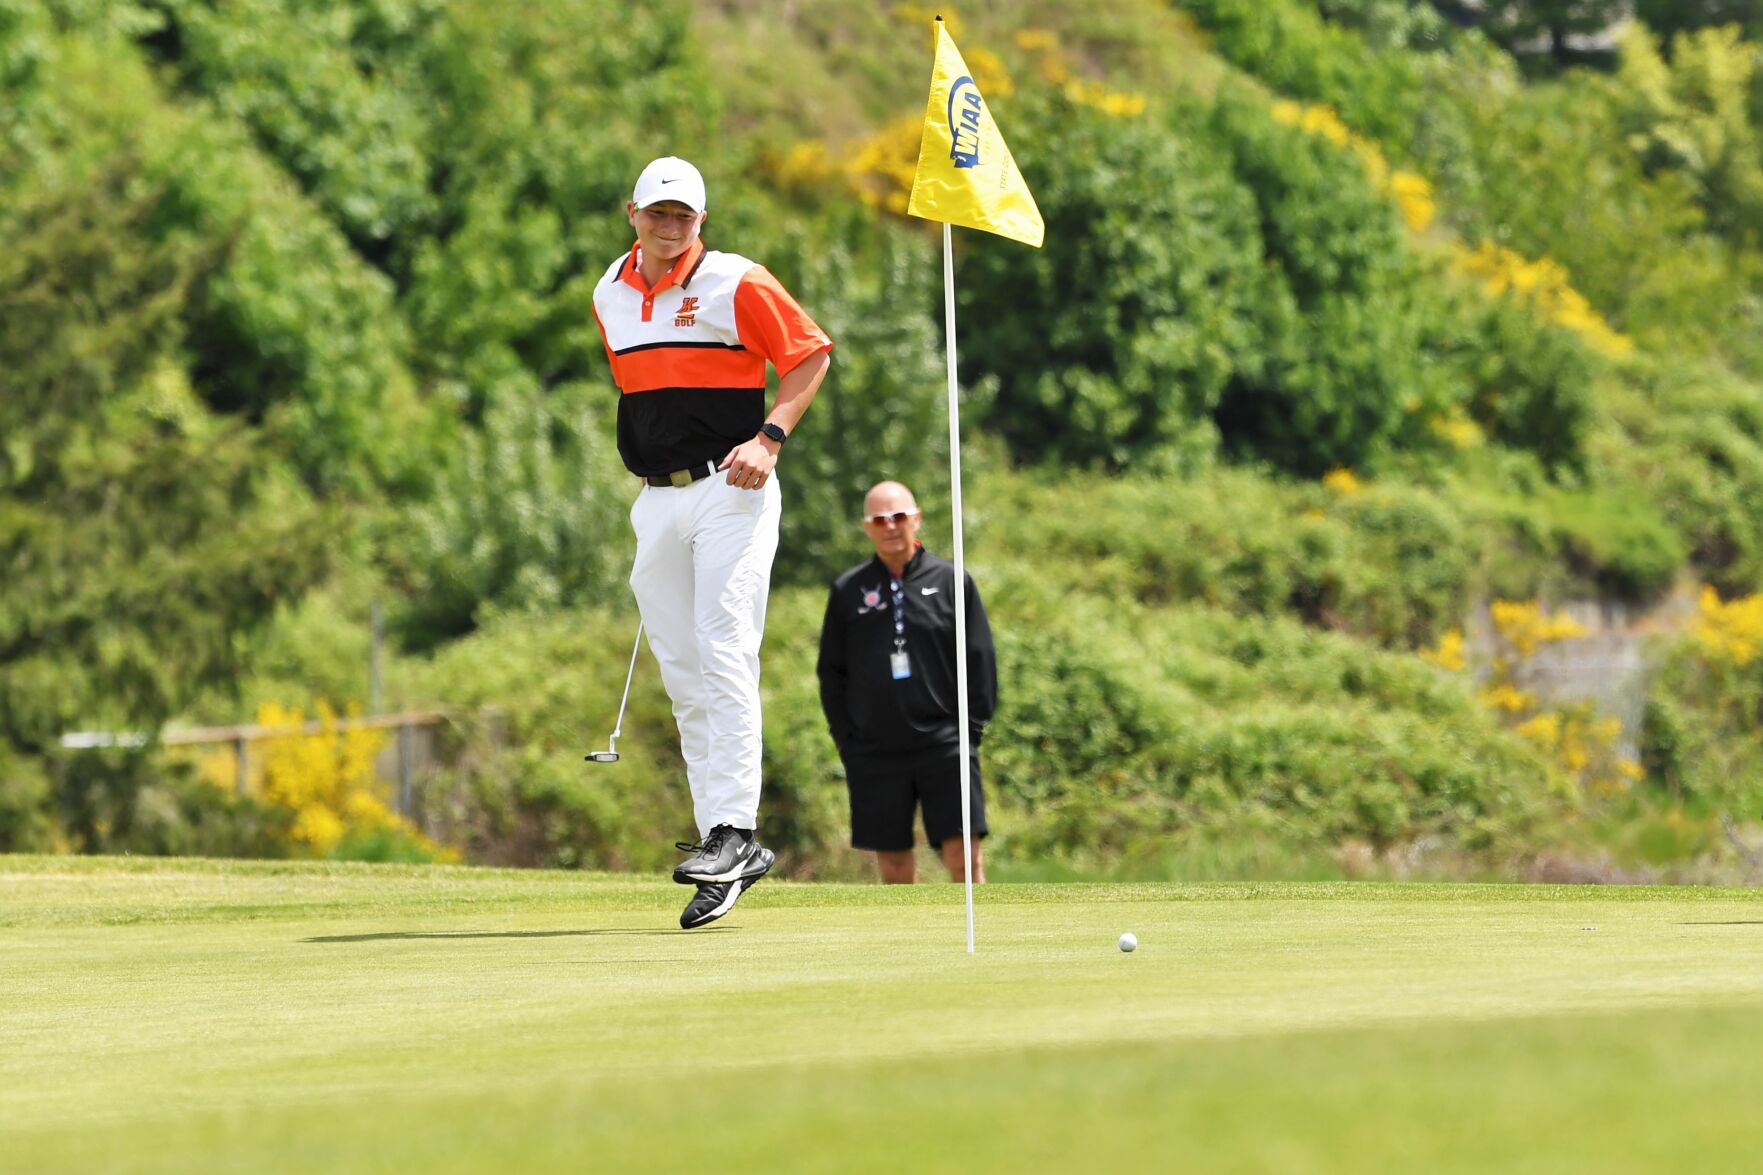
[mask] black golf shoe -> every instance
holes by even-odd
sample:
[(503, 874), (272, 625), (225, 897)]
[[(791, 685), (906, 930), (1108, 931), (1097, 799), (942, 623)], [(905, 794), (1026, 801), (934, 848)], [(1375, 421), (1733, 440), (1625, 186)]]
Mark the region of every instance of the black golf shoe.
[[(693, 855), (677, 865), (672, 875), (677, 883), (698, 885), (719, 882), (730, 882), (747, 876), (762, 853), (769, 859), (770, 854), (760, 846), (753, 831), (736, 829), (729, 825), (716, 825), (701, 843), (679, 843), (676, 847)], [(769, 868), (769, 862), (759, 874)]]
[(705, 925), (727, 914), (734, 906), (741, 894), (752, 888), (770, 868), (775, 858), (771, 851), (761, 847), (748, 863), (746, 873), (732, 881), (701, 883), (681, 915), (680, 922), (682, 929), (690, 929)]

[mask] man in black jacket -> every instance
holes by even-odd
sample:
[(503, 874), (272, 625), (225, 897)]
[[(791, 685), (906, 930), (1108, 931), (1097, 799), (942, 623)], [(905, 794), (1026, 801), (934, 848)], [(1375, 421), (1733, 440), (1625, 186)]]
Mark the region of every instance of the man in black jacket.
[[(841, 575), (832, 585), (821, 636), (818, 669), (823, 710), (847, 771), (854, 848), (874, 851), (883, 881), (891, 883), (915, 881), (914, 810), (921, 805), (927, 840), (938, 846), (952, 879), (963, 878), (953, 564), (926, 551), (916, 538), (922, 516), (908, 487), (892, 481), (877, 484), (865, 498), (863, 525), (877, 555)], [(972, 877), (984, 881), (980, 842), (987, 832), (977, 750), (997, 702), (996, 660), (986, 612), (970, 576), (965, 583), (971, 762)]]

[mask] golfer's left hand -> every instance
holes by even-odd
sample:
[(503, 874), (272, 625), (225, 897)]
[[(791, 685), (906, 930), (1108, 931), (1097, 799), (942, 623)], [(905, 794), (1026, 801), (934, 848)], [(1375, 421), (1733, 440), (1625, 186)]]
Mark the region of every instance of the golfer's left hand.
[(777, 455), (765, 440), (756, 436), (730, 450), (717, 468), (728, 471), (727, 483), (744, 489), (758, 489), (763, 487), (774, 469), (777, 461)]

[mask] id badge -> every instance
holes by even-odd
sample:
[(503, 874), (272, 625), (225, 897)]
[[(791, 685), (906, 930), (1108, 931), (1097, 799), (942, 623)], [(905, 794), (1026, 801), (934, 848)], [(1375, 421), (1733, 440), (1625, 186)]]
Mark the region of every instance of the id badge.
[(909, 655), (905, 650), (893, 652), (890, 656), (891, 673), (894, 680), (901, 680), (910, 678), (911, 674)]

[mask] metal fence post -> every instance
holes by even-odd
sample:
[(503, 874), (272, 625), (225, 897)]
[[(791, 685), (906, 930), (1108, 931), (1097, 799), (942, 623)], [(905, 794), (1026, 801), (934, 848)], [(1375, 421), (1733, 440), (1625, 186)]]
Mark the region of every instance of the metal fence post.
[(381, 672), (381, 657), (383, 637), (383, 616), (380, 602), (376, 600), (371, 603), (370, 617), (371, 635), (370, 666), (370, 711), (376, 715), (380, 713), (382, 705)]
[(411, 761), (413, 754), (413, 735), (411, 723), (407, 720), (400, 723), (398, 730), (399, 759), (398, 776), (398, 812), (403, 818), (410, 819), (412, 815), (413, 801), (411, 779)]

